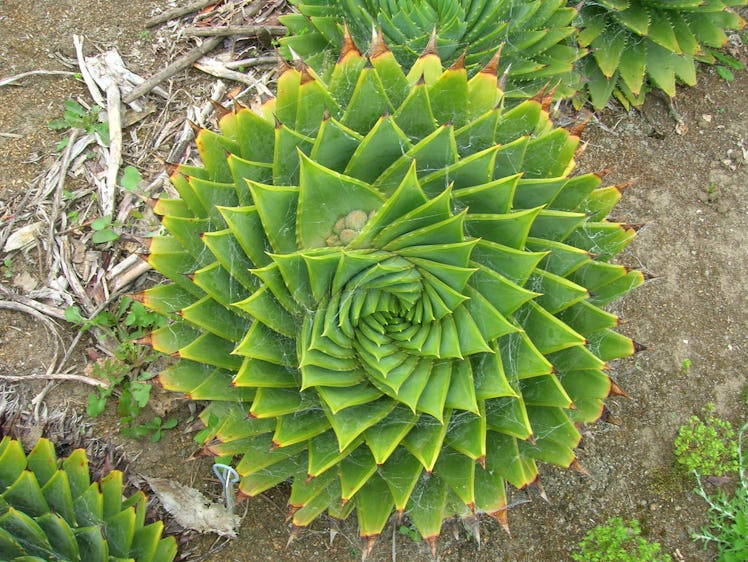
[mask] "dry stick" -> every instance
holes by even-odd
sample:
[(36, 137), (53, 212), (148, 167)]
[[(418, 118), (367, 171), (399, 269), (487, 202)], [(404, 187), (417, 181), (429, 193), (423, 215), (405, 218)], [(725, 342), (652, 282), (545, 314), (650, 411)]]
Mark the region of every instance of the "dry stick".
[(234, 70), (241, 68), (244, 68), (268, 64), (277, 64), (281, 59), (277, 56), (261, 56), (263, 57), (258, 57), (242, 59), (225, 63), (224, 65), (227, 69)]
[(243, 36), (256, 36), (263, 33), (267, 33), (273, 36), (284, 36), (287, 32), (286, 26), (270, 26), (252, 25), (240, 26), (231, 26), (209, 27), (202, 28), (200, 27), (192, 27), (184, 29), (184, 35), (188, 37), (199, 37), (232, 36), (236, 35)]
[(83, 40), (81, 36), (77, 35), (73, 35), (73, 40), (76, 52), (77, 60), (82, 77), (93, 99), (99, 106), (104, 107), (106, 103), (99, 89), (89, 71), (85, 61), (82, 48)]
[(4, 285), (0, 284), (0, 293), (4, 294), (11, 301), (0, 301), (0, 308), (10, 308), (1, 304), (4, 302), (14, 302), (34, 310), (46, 316), (66, 321), (64, 310), (62, 309), (45, 304), (25, 296), (16, 294), (7, 289)]
[(64, 380), (81, 382), (93, 386), (97, 386), (106, 389), (110, 386), (107, 382), (81, 375), (61, 373), (48, 373), (50, 374), (38, 375), (0, 375), (0, 380), (5, 380), (17, 382), (23, 382), (39, 380), (43, 380), (47, 381), (52, 380)]
[(199, 46), (195, 48), (172, 63), (159, 73), (146, 80), (141, 84), (135, 88), (121, 100), (125, 103), (129, 103), (151, 91), (154, 87), (175, 74), (189, 67), (200, 58), (205, 55), (219, 45), (224, 40), (220, 37), (212, 37)]
[(138, 258), (139, 263), (137, 263), (132, 267), (113, 279), (112, 291), (118, 292), (124, 289), (128, 285), (133, 282), (142, 275), (152, 269), (152, 267), (149, 263)]
[(199, 0), (197, 1), (182, 7), (174, 8), (152, 17), (145, 22), (145, 27), (153, 27), (157, 25), (189, 14), (200, 10), (218, 2), (215, 0)]
[(40, 75), (56, 75), (73, 76), (76, 74), (70, 71), (48, 70), (34, 70), (32, 71), (24, 72), (17, 75), (8, 77), (0, 80), (0, 87), (11, 84), (26, 77)]
[(109, 159), (106, 180), (102, 185), (100, 196), (100, 205), (104, 216), (114, 216), (117, 182), (120, 167), (122, 163), (122, 142), (121, 97), (119, 86), (113, 81), (107, 88), (107, 111), (110, 142), (109, 147)]
[(73, 145), (78, 133), (77, 129), (72, 129), (69, 136), (67, 145), (63, 154), (60, 166), (60, 172), (54, 196), (50, 219), (49, 230), (47, 238), (47, 247), (46, 266), (51, 276), (51, 270), (54, 252), (53, 251), (53, 244), (55, 231), (55, 227), (59, 213), (65, 181), (70, 160), (70, 156)]
[(272, 92), (263, 84), (249, 74), (227, 69), (220, 63), (211, 59), (195, 63), (195, 68), (213, 76), (224, 79), (238, 82), (254, 88), (259, 92), (272, 96)]

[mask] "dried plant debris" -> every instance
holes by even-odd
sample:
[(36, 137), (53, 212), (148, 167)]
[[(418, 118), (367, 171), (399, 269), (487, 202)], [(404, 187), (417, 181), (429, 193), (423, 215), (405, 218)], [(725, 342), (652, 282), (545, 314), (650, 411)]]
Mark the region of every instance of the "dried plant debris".
[(148, 478), (147, 482), (160, 501), (163, 506), (183, 528), (195, 530), (201, 533), (215, 533), (221, 536), (235, 537), (238, 524), (238, 518), (222, 505), (214, 502), (207, 498), (197, 490), (170, 479), (156, 478)]

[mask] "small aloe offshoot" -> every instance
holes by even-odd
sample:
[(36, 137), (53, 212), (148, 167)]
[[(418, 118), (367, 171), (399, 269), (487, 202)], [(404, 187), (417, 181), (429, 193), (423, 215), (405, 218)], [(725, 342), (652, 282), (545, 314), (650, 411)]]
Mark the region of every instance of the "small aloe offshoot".
[(85, 450), (79, 449), (59, 463), (53, 445), (47, 439), (40, 439), (28, 456), (18, 441), (5, 437), (0, 442), (0, 560), (14, 562), (103, 562), (108, 561), (171, 562), (178, 553), (174, 537), (162, 538), (163, 525), (160, 521), (145, 526), (146, 497), (141, 491), (124, 499), (122, 472), (112, 471), (98, 482), (91, 482)]
[(200, 417), (207, 424), (205, 450), (217, 456), (235, 456), (241, 495), (252, 496), (290, 479), (290, 516), (295, 526), (304, 528), (324, 512), (341, 519), (355, 512), (361, 534), (373, 544), (392, 514), (407, 515), (415, 529), (434, 547), (444, 519), (457, 515), (473, 522), (486, 513), (506, 526), (508, 484), (520, 488), (539, 483), (537, 461), (578, 469), (574, 450), (581, 439), (577, 424), (598, 420), (608, 394), (621, 392), (604, 371), (607, 362), (635, 352), (633, 340), (616, 333), (617, 318), (601, 308), (643, 282), (642, 274), (608, 262), (634, 238), (634, 228), (605, 219), (621, 196), (616, 186), (601, 187), (601, 174), (571, 176), (579, 137), (553, 125), (543, 104), (530, 100), (505, 111), (495, 59), (470, 78), (461, 58), (445, 71), (436, 52), (428, 50), (406, 71), (378, 35), (365, 57), (348, 36), (338, 62), (325, 81), (303, 62), (281, 68), (277, 94), (256, 113), (244, 108), (222, 114), (219, 133), (201, 129), (196, 140), (203, 166), (178, 165), (170, 177), (181, 199), (160, 199), (153, 205), (167, 233), (151, 239), (149, 263), (173, 281), (142, 293), (144, 304), (173, 318), (171, 324), (151, 334), (150, 345), (181, 360), (159, 376), (163, 386), (193, 399), (211, 401)]
[(493, 0), (485, 1), (463, 0), (402, 0), (397, 2), (377, 0), (335, 2), (330, 0), (292, 0), (298, 12), (280, 17), (289, 30), (289, 36), (281, 39), (281, 53), (290, 60), (293, 51), (320, 74), (333, 67), (344, 40), (344, 21), (357, 46), (369, 48), (373, 29), (378, 29), (390, 46), (397, 60), (405, 67), (410, 67), (427, 47), (430, 41), (444, 63), (450, 65), (465, 53), (464, 63), (469, 71), (477, 71), (490, 60), (499, 46), (504, 45), (498, 74), (506, 74), (505, 95), (510, 98), (525, 99), (534, 95), (548, 84), (555, 86), (557, 97), (568, 97), (578, 89), (577, 78), (573, 71), (574, 63), (587, 52), (578, 48), (573, 39), (576, 30), (572, 23), (578, 12), (563, 0), (532, 2), (524, 0)]
[(578, 44), (592, 53), (580, 61), (580, 71), (587, 81), (586, 91), (593, 106), (600, 110), (613, 95), (626, 107), (643, 103), (645, 94), (654, 87), (663, 91), (670, 97), (675, 96), (677, 80), (691, 86), (696, 84), (696, 62), (711, 64), (717, 62), (711, 50), (723, 47), (728, 41), (725, 30), (743, 28), (746, 22), (730, 9), (746, 5), (746, 0), (685, 0), (674, 2), (667, 0), (601, 0), (582, 3), (577, 24), (580, 30), (578, 37)]

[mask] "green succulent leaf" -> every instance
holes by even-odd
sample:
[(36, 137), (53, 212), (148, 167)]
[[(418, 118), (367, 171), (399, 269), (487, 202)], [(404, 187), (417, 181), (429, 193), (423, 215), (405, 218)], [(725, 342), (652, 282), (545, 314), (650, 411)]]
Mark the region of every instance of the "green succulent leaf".
[(653, 0), (633, 0), (626, 2), (599, 2), (582, 4), (575, 24), (579, 30), (577, 41), (581, 47), (589, 48), (591, 52), (579, 61), (579, 69), (585, 79), (584, 92), (577, 96), (577, 104), (589, 100), (595, 109), (601, 109), (614, 95), (625, 107), (642, 105), (646, 91), (656, 87), (671, 97), (675, 95), (677, 80), (692, 86), (696, 81), (696, 59), (714, 65), (714, 57), (704, 56), (710, 47), (721, 48), (727, 43), (726, 30), (742, 29), (745, 23), (732, 9), (746, 5), (745, 0), (730, 2), (712, 2)]
[[(362, 535), (374, 541), (393, 510), (408, 514), (420, 534), (433, 542), (445, 518), (485, 512), (506, 524), (507, 483), (521, 488), (538, 478), (537, 461), (570, 467), (580, 437), (573, 423), (596, 421), (611, 389), (604, 362), (634, 353), (632, 340), (615, 333), (616, 317), (599, 308), (644, 281), (641, 274), (607, 262), (632, 240), (634, 229), (605, 219), (621, 195), (593, 174), (570, 177), (579, 138), (554, 126), (541, 104), (530, 100), (504, 110), (495, 59), (471, 78), (459, 62), (444, 71), (438, 54), (430, 50), (404, 69), (377, 36), (368, 61), (348, 39), (341, 58), (322, 79), (303, 63), (282, 68), (277, 97), (266, 102), (260, 115), (243, 108), (221, 119), (221, 132), (200, 136), (205, 169), (180, 166), (172, 178), (185, 204), (158, 204), (166, 234), (154, 240), (149, 261), (174, 283), (145, 291), (143, 304), (171, 316), (170, 324), (150, 335), (153, 347), (182, 358), (159, 377), (164, 387), (211, 403), (202, 414), (206, 452), (237, 457), (241, 493), (251, 496), (290, 479), (293, 523), (304, 527), (325, 511), (335, 517), (356, 513)], [(404, 18), (391, 14), (377, 23), (397, 34), (414, 29), (434, 15), (431, 2)], [(544, 25), (563, 4), (552, 2), (516, 8), (515, 18), (530, 25)], [(454, 2), (441, 7), (457, 31), (468, 24)], [(336, 24), (320, 20), (315, 45), (334, 37)], [(545, 38), (513, 29), (531, 51), (545, 42)], [(485, 14), (473, 6), (467, 16), (501, 16), (501, 9), (485, 2)], [(437, 38), (438, 50), (458, 47), (462, 31), (451, 38)], [(75, 513), (97, 514), (98, 505), (78, 501)], [(259, 181), (255, 161), (273, 172)], [(312, 21), (321, 14), (304, 5)], [(229, 165), (215, 161), (220, 151)]]
[(47, 439), (40, 439), (29, 454), (25, 455), (18, 441), (5, 437), (0, 442), (0, 474), (7, 478), (0, 489), (3, 508), (0, 517), (0, 556), (5, 560), (21, 562), (32, 560), (61, 560), (75, 562), (94, 560), (132, 560), (136, 562), (171, 562), (177, 555), (176, 543), (173, 537), (161, 538), (163, 525), (161, 523), (144, 526), (146, 504), (144, 495), (140, 492), (123, 501), (122, 473), (113, 470), (99, 482), (90, 483), (86, 453), (80, 448), (62, 462), (58, 461), (53, 445)]
[[(501, 58), (496, 60), (499, 75), (507, 74), (507, 96), (518, 99), (531, 96), (549, 83), (559, 85), (559, 94), (568, 95), (576, 90), (573, 64), (585, 51), (573, 48), (571, 38), (575, 30), (572, 23), (577, 11), (562, 0), (555, 0), (536, 4), (517, 0), (501, 2), (474, 2), (465, 0), (413, 2), (389, 2), (378, 0), (332, 2), (328, 0), (296, 0), (292, 3), (299, 12), (280, 17), (289, 30), (289, 36), (281, 39), (281, 53), (290, 60), (292, 52), (298, 54), (321, 75), (333, 74), (344, 75), (334, 65), (342, 46), (345, 52), (354, 48), (353, 43), (381, 57), (382, 40), (390, 44), (395, 58), (406, 68), (414, 67), (413, 82), (417, 81), (423, 71), (427, 69), (426, 81), (441, 74), (441, 69), (432, 63), (425, 65), (417, 60), (423, 51), (435, 52), (448, 64), (455, 63), (453, 68), (443, 76), (441, 84), (433, 84), (430, 99), (433, 107), (412, 105), (405, 112), (417, 111), (426, 121), (432, 109), (437, 120), (453, 118), (458, 126), (471, 110), (462, 104), (453, 105), (447, 101), (446, 112), (441, 108), (442, 91), (452, 98), (467, 96), (467, 88), (451, 84), (454, 73), (477, 70), (501, 50)], [(372, 40), (372, 29), (380, 29), (382, 36)], [(342, 98), (345, 103), (351, 98), (347, 92)], [(383, 76), (383, 84), (392, 76)], [(402, 99), (394, 100), (398, 106)]]

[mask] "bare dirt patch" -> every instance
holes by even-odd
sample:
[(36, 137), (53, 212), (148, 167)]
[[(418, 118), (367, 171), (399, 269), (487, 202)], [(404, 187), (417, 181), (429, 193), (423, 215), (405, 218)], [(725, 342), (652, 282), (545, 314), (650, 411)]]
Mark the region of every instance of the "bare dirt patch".
[[(705, 504), (691, 492), (692, 484), (675, 470), (671, 446), (678, 427), (707, 402), (715, 402), (718, 414), (739, 425), (748, 418), (748, 409), (740, 394), (745, 387), (748, 358), (748, 262), (746, 258), (748, 162), (748, 73), (739, 71), (731, 84), (720, 79), (712, 70), (703, 71), (697, 87), (680, 92), (674, 106), (682, 121), (679, 125), (665, 101), (653, 95), (640, 112), (605, 111), (584, 133), (589, 146), (579, 162), (581, 172), (616, 168), (607, 178), (614, 184), (637, 178), (613, 213), (616, 220), (645, 224), (622, 260), (654, 277), (615, 307), (626, 323), (621, 330), (649, 349), (613, 366), (612, 377), (633, 397), (612, 399), (608, 407), (619, 425), (601, 422), (588, 428), (579, 457), (591, 476), (544, 466), (540, 475), (550, 502), (544, 502), (536, 491), (512, 493), (517, 505), (510, 510), (511, 538), (493, 520), (484, 521), (480, 548), (456, 522), (445, 525), (438, 550), (440, 560), (507, 560), (546, 561), (567, 560), (584, 532), (614, 516), (640, 519), (645, 537), (662, 542), (665, 550), (681, 560), (706, 560), (712, 555), (691, 541), (687, 533), (706, 521)], [(71, 34), (80, 33), (101, 47), (116, 46), (132, 69), (146, 75), (165, 65), (154, 32), (145, 33), (144, 22), (155, 5), (166, 7), (167, 2), (57, 1), (24, 2), (4, 0), (0, 12), (0, 77), (40, 68), (61, 69), (60, 56), (73, 57)], [(194, 559), (228, 562), (271, 560), (359, 560), (362, 548), (353, 522), (318, 521), (288, 546), (287, 491), (283, 486), (239, 505), (245, 515), (238, 539), (229, 542), (211, 537), (196, 537), (182, 549)], [(48, 167), (60, 136), (47, 130), (47, 123), (60, 115), (63, 100), (86, 92), (75, 78), (35, 77), (0, 91), (0, 228), (34, 179)], [(185, 404), (175, 414), (182, 422), (177, 430), (167, 432), (158, 444), (128, 440), (117, 433), (115, 414), (94, 420), (94, 434), (121, 445), (130, 456), (132, 474), (176, 479), (217, 498), (221, 493), (205, 459), (191, 459), (197, 447), (183, 430), (191, 413)], [(21, 312), (0, 311), (0, 374), (23, 374), (43, 371), (51, 360), (51, 343), (44, 329)], [(373, 560), (430, 560), (429, 548), (400, 533), (394, 520), (372, 552)], [(89, 389), (73, 383), (58, 384), (49, 395), (50, 404), (84, 410)], [(13, 255), (12, 278), (25, 272), (37, 279), (43, 279), (43, 260), (34, 253)], [(18, 385), (18, 391), (31, 398), (40, 388)], [(86, 360), (84, 344), (75, 354), (81, 371)], [(152, 161), (140, 165), (145, 174), (159, 166)], [(205, 82), (193, 73), (191, 79), (205, 91)], [(739, 53), (745, 62), (748, 52), (744, 46)]]

